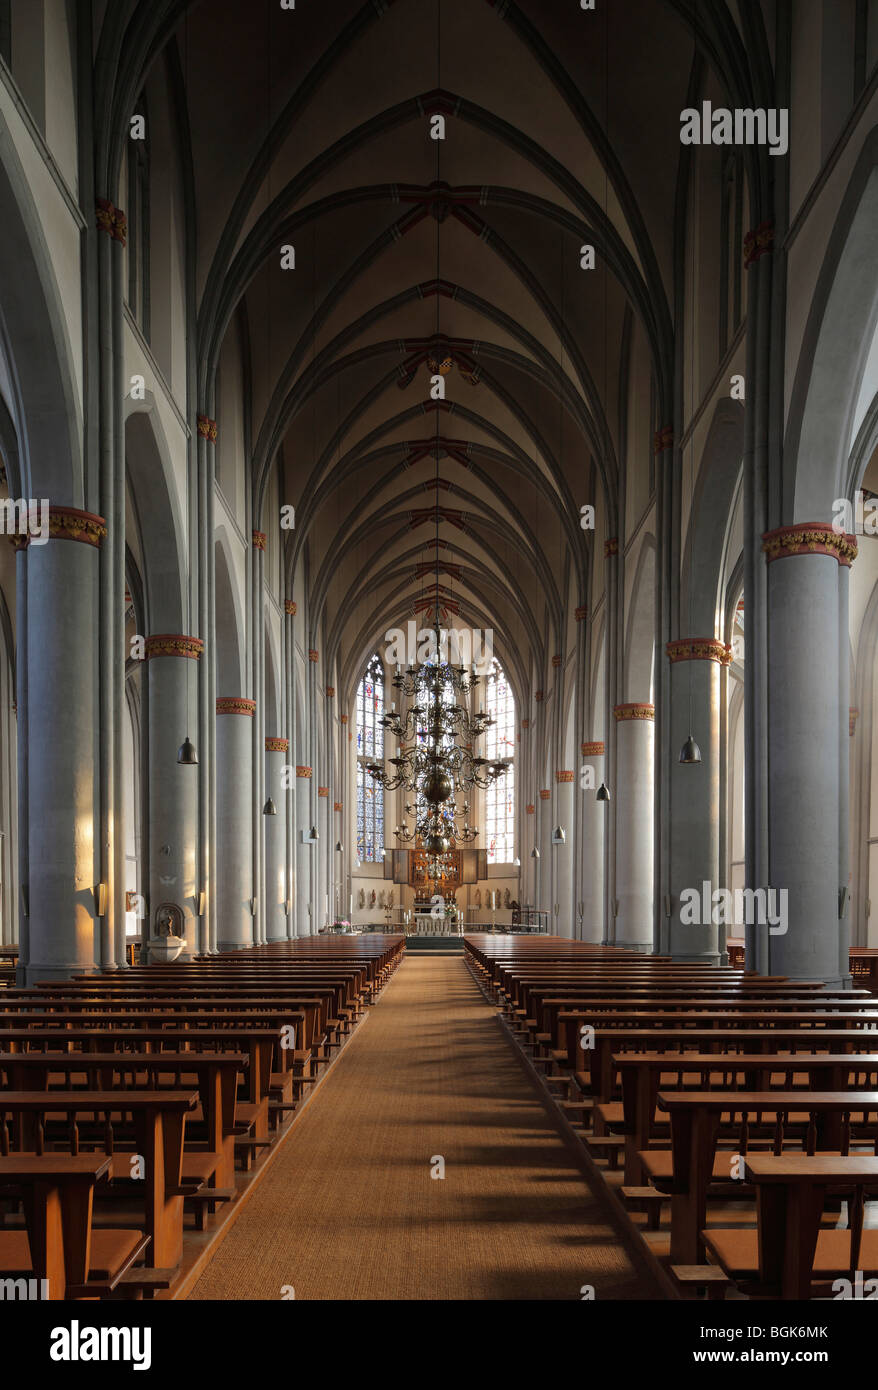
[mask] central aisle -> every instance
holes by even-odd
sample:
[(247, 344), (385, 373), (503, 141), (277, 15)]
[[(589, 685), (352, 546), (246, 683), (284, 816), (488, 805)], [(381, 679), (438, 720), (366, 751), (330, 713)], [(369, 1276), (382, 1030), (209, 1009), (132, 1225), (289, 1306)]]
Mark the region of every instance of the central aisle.
[[(582, 1284), (591, 1284), (598, 1299), (649, 1296), (545, 1111), (501, 1027), (460, 957), (408, 956), (330, 1072), (190, 1296), (195, 1299), (280, 1299), (282, 1286), (293, 1286), (296, 1299), (579, 1299)], [(430, 1177), (436, 1155), (445, 1159), (445, 1179)]]

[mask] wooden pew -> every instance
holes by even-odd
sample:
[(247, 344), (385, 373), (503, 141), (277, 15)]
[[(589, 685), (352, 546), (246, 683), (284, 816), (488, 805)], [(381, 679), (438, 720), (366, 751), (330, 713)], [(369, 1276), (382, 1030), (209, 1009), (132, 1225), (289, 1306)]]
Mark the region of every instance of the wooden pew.
[[(145, 1229), (150, 1241), (146, 1259), (151, 1267), (176, 1268), (182, 1256), (183, 1199), (186, 1194), (182, 1176), (185, 1119), (198, 1100), (196, 1091), (156, 1091), (118, 1089), (105, 1091), (46, 1092), (6, 1091), (0, 1094), (0, 1156), (26, 1151), (30, 1145), (21, 1141), (28, 1134), (38, 1156), (45, 1151), (47, 1117), (61, 1113), (67, 1117), (66, 1126), (52, 1124), (51, 1131), (54, 1142), (65, 1143), (76, 1155), (80, 1140), (80, 1116), (103, 1114), (104, 1120), (98, 1141), (111, 1158), (115, 1155), (116, 1128), (127, 1136), (126, 1115), (132, 1116), (130, 1152), (144, 1159), (143, 1198), (146, 1211)], [(18, 1143), (11, 1134), (7, 1116), (13, 1120)], [(122, 1122), (113, 1126), (113, 1117), (122, 1115)]]
[(9, 1189), (21, 1190), (25, 1214), (25, 1231), (0, 1229), (0, 1277), (16, 1279), (32, 1277), (46, 1281), (45, 1297), (50, 1301), (98, 1297), (112, 1292), (148, 1247), (149, 1238), (139, 1229), (92, 1229), (94, 1185), (108, 1176), (111, 1158), (98, 1155), (39, 1155), (19, 1153), (0, 1156), (0, 1194)]
[(717, 1156), (717, 1144), (722, 1114), (745, 1116), (739, 1152), (747, 1153), (746, 1116), (766, 1112), (780, 1116), (807, 1112), (806, 1151), (841, 1149), (846, 1154), (850, 1143), (850, 1115), (862, 1112), (866, 1124), (870, 1113), (878, 1112), (878, 1091), (809, 1092), (776, 1090), (749, 1092), (725, 1091), (689, 1092), (659, 1092), (658, 1108), (669, 1113), (671, 1130), (671, 1152), (650, 1149), (641, 1154), (644, 1171), (655, 1187), (671, 1195), (671, 1264), (692, 1265), (701, 1263), (708, 1188), (715, 1178), (726, 1181), (725, 1168), (731, 1183), (731, 1166), (724, 1161), (734, 1155)]
[[(863, 1228), (865, 1196), (878, 1196), (878, 1158), (866, 1156), (791, 1155), (748, 1155), (746, 1162), (746, 1177), (757, 1189), (757, 1230), (710, 1228), (701, 1233), (708, 1253), (747, 1295), (792, 1300), (807, 1300), (815, 1293), (824, 1298), (833, 1292), (825, 1287), (841, 1277), (854, 1281), (857, 1270), (865, 1277), (878, 1274), (878, 1230)], [(821, 1220), (829, 1193), (848, 1197), (849, 1229), (820, 1230)]]

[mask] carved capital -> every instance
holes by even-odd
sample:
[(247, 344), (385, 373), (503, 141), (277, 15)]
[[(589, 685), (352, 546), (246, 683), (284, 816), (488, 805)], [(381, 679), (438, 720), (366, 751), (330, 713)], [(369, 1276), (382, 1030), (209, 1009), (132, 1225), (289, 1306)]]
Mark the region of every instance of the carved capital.
[(762, 535), (762, 550), (766, 554), (767, 564), (782, 558), (812, 554), (821, 554), (834, 557), (840, 565), (849, 566), (857, 556), (858, 548), (855, 536), (838, 532), (828, 523), (801, 523), (793, 526), (779, 528)]
[(647, 721), (654, 721), (654, 705), (646, 703), (626, 703), (614, 707), (613, 713), (617, 722), (642, 720)]
[(147, 637), (145, 645), (145, 654), (147, 658), (170, 656), (199, 660), (204, 648), (204, 643), (202, 639), (180, 634), (158, 634)]
[(276, 752), (285, 754), (288, 752), (289, 742), (287, 738), (265, 736), (265, 752)]
[(723, 666), (729, 665), (732, 658), (732, 648), (721, 641), (713, 638), (688, 638), (668, 642), (666, 648), (669, 659), (672, 664), (685, 661), (698, 660), (714, 661)]

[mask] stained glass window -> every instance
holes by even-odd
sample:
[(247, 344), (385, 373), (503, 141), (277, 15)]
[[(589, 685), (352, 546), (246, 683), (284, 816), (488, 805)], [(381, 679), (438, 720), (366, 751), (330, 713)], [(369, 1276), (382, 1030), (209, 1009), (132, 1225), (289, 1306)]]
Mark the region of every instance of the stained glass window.
[[(514, 833), (515, 775), (514, 764), (510, 763), (508, 771), (485, 791), (485, 823), (483, 844), (487, 849), (488, 863), (512, 863), (515, 857)], [(515, 758), (515, 703), (512, 691), (499, 663), (495, 658), (485, 683), (485, 709), (494, 721), (484, 736), (484, 756), (489, 759), (508, 757)]]
[(356, 738), (357, 743), (357, 854), (360, 862), (380, 862), (384, 840), (384, 791), (365, 771), (365, 763), (371, 761), (382, 762), (384, 755), (384, 731), (380, 723), (384, 713), (384, 669), (380, 658), (376, 653), (368, 663), (357, 692)]

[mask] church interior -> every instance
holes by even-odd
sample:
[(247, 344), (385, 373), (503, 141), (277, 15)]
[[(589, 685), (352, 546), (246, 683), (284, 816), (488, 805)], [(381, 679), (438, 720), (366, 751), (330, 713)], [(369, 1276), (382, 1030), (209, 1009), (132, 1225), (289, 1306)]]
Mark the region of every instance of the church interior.
[(678, 1304), (716, 1321), (792, 1301), (856, 1302), (878, 1291), (878, 946), (871, 910), (878, 885), (878, 435), (878, 0), (0, 0), (0, 676), (0, 1293), (130, 1323), (164, 1302), (529, 1301)]

